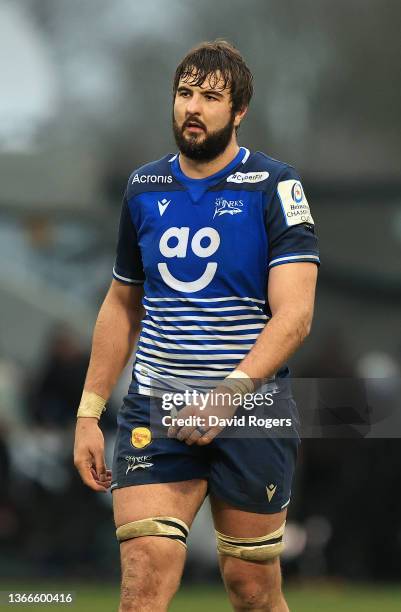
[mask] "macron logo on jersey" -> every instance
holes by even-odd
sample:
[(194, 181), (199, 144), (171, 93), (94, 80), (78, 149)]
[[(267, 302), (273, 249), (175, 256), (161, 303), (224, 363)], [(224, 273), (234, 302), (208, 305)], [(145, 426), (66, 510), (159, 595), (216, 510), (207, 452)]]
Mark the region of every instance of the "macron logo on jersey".
[(156, 175), (140, 175), (136, 174), (133, 178), (131, 184), (138, 183), (164, 183), (162, 184), (172, 183), (173, 179), (172, 176)]
[(269, 172), (265, 171), (258, 172), (249, 172), (247, 173), (237, 172), (227, 177), (226, 181), (229, 182), (240, 183), (238, 184), (245, 183), (255, 183), (260, 182), (266, 180), (269, 176)]
[(158, 201), (158, 205), (160, 213), (160, 216), (162, 216), (165, 211), (166, 210), (168, 205), (170, 204), (171, 200), (166, 200), (168, 199), (164, 198), (160, 201)]

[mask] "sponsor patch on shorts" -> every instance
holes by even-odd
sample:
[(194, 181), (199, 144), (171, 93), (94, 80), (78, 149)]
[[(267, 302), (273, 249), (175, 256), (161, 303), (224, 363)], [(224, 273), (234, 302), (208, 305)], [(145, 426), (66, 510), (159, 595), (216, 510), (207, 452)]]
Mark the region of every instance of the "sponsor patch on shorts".
[(132, 430), (131, 435), (131, 443), (133, 447), (138, 448), (143, 448), (147, 446), (151, 443), (152, 439), (152, 435), (150, 430), (145, 427), (137, 427)]

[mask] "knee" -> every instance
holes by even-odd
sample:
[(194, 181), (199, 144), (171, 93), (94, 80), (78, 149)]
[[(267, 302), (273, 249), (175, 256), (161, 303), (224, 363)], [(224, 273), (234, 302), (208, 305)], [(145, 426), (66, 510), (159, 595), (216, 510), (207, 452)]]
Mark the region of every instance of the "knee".
[(158, 584), (160, 580), (160, 575), (156, 568), (152, 566), (152, 551), (138, 540), (133, 544), (124, 547), (129, 550), (122, 551), (121, 584), (121, 591), (120, 612), (131, 612), (143, 608), (146, 602), (150, 602), (154, 594), (158, 592)]
[(225, 585), (235, 610), (262, 610), (268, 612), (276, 609), (280, 604), (282, 600), (281, 583), (279, 570), (268, 569), (266, 564), (247, 563), (246, 566), (238, 567), (236, 563), (226, 563), (223, 573)]
[(144, 542), (138, 539), (122, 545), (121, 548), (121, 571), (123, 591), (127, 594), (133, 586), (136, 593), (143, 591), (150, 591), (157, 583), (160, 577), (158, 569), (155, 562), (151, 543)]
[(269, 610), (269, 596), (266, 589), (266, 586), (255, 580), (251, 579), (246, 579), (243, 577), (239, 577), (239, 578), (232, 580), (227, 586), (231, 600), (235, 610)]
[(168, 563), (158, 545), (159, 538), (140, 538), (133, 540), (121, 543), (121, 589), (120, 612), (126, 612), (151, 611), (155, 609), (167, 609), (168, 603), (178, 588), (180, 579), (180, 572), (177, 566), (173, 569)]
[(266, 610), (270, 610), (270, 604), (272, 601), (271, 594), (268, 593), (266, 585), (257, 580), (241, 576), (230, 581), (227, 585), (229, 595), (235, 610)]

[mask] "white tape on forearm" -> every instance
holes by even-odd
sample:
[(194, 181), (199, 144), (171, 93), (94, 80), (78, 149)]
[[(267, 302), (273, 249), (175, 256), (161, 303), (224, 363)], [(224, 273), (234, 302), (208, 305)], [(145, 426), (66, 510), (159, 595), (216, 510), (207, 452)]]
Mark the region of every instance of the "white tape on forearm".
[(77, 412), (77, 417), (90, 417), (100, 419), (101, 415), (106, 408), (106, 401), (100, 396), (93, 392), (83, 391), (81, 400), (80, 405)]
[(244, 372), (238, 369), (236, 369), (227, 376), (221, 384), (226, 386), (230, 388), (234, 393), (239, 393), (244, 396), (247, 393), (252, 393), (254, 390), (254, 384), (251, 378)]

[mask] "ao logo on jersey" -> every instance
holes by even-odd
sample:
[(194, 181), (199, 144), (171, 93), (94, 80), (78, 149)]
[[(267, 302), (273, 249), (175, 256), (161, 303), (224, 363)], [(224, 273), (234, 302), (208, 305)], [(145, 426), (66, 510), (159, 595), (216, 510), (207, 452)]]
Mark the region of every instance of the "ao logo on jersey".
[[(178, 291), (191, 293), (199, 291), (203, 289), (210, 284), (214, 277), (217, 269), (217, 262), (208, 262), (202, 275), (193, 281), (182, 281), (174, 277), (169, 270), (167, 264), (163, 262), (158, 264), (158, 269), (164, 282), (170, 287)], [(159, 245), (160, 253), (167, 258), (186, 258), (189, 245), (190, 227), (171, 227), (164, 232), (160, 239)], [(211, 257), (218, 249), (220, 245), (220, 237), (218, 232), (212, 227), (205, 227), (198, 230), (193, 236), (190, 243), (190, 247), (193, 253), (198, 257), (202, 258)], [(209, 241), (206, 246), (201, 245), (206, 241)]]

